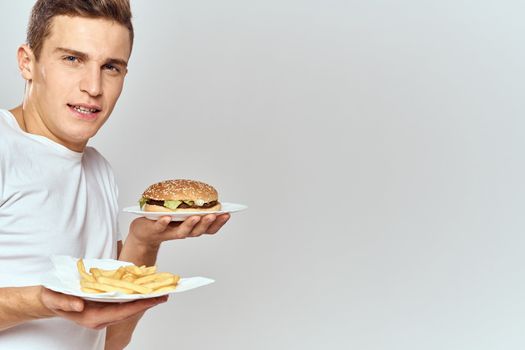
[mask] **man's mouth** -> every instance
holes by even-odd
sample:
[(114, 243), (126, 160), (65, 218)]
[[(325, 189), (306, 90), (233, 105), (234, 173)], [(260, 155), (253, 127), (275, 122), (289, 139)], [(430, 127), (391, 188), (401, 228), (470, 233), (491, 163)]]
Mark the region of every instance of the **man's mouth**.
[(69, 107), (82, 114), (86, 114), (86, 115), (100, 112), (102, 110), (96, 107), (89, 107), (85, 106), (75, 105), (68, 104)]

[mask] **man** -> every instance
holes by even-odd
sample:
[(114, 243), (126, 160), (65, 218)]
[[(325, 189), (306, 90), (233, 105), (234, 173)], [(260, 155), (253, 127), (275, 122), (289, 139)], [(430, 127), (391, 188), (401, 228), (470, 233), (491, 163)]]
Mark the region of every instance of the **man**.
[(192, 217), (179, 224), (171, 223), (168, 216), (155, 221), (140, 218), (133, 221), (124, 245), (119, 235), (117, 225), (117, 195), (115, 181), (109, 164), (95, 149), (86, 146), (110, 115), (121, 92), (133, 43), (133, 30), (128, 0), (38, 0), (33, 8), (28, 29), (27, 43), (18, 48), (18, 65), (26, 86), (22, 105), (10, 110), (0, 110), (0, 349), (122, 349), (129, 343), (133, 330), (145, 310), (166, 301), (166, 297), (116, 304), (88, 302), (76, 297), (53, 292), (39, 285), (40, 277), (51, 269), (50, 254), (61, 254), (90, 258), (116, 258), (140, 265), (154, 265), (162, 241), (216, 233), (229, 219), (229, 215)]

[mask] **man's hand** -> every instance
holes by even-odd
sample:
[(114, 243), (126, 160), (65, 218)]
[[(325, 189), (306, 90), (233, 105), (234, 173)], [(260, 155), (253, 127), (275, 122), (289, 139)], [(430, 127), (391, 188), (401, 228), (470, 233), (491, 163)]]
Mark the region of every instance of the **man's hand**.
[(107, 303), (86, 301), (80, 298), (55, 292), (43, 287), (40, 296), (41, 302), (49, 311), (48, 316), (58, 316), (72, 321), (82, 326), (92, 329), (99, 329), (125, 321), (141, 313), (150, 308), (166, 301), (169, 296), (138, 300), (126, 303)]
[(216, 234), (221, 228), (230, 218), (230, 214), (223, 214), (219, 215), (211, 214), (203, 216), (194, 216), (188, 217), (184, 222), (171, 222), (171, 216), (161, 216), (158, 220), (154, 221), (144, 218), (140, 218), (136, 219), (131, 223), (128, 238), (132, 238), (135, 243), (147, 247), (158, 248), (162, 242), (169, 240), (182, 239), (189, 237), (197, 237), (203, 234)]

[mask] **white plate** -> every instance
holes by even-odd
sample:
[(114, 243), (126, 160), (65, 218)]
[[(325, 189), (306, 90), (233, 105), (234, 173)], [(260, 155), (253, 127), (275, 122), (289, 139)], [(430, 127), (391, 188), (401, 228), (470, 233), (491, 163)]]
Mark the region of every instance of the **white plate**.
[(215, 211), (203, 211), (181, 212), (150, 212), (142, 211), (138, 205), (130, 207), (124, 208), (122, 211), (145, 217), (149, 219), (154, 220), (162, 216), (171, 216), (172, 221), (184, 221), (187, 217), (191, 216), (200, 215), (215, 214), (232, 213), (241, 211), (247, 209), (247, 205), (232, 203), (227, 203), (221, 202), (221, 210)]
[[(139, 299), (145, 299), (175, 293), (179, 293), (210, 284), (215, 281), (211, 279), (202, 277), (181, 278), (174, 290), (160, 293), (142, 294), (126, 294), (118, 292), (109, 292), (97, 294), (86, 293), (81, 290), (80, 285), (80, 277), (76, 265), (78, 259), (70, 256), (50, 256), (55, 269), (48, 274), (43, 278), (42, 285), (47, 288), (61, 293), (81, 297), (82, 299), (100, 302), (116, 303), (127, 302)], [(121, 266), (132, 265), (131, 263), (127, 262), (110, 259), (83, 259), (87, 271), (92, 267), (97, 267), (103, 269), (116, 269)]]

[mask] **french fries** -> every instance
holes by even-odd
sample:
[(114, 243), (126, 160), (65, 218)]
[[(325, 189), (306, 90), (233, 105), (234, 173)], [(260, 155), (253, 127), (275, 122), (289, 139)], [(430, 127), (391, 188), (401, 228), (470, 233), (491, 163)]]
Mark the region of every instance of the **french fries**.
[(156, 266), (147, 267), (144, 265), (139, 267), (134, 265), (123, 266), (115, 270), (106, 270), (92, 267), (87, 273), (83, 260), (79, 259), (77, 262), (77, 267), (80, 277), (81, 290), (87, 293), (101, 293), (115, 291), (121, 292), (127, 294), (146, 294), (169, 291), (175, 289), (180, 278), (179, 276), (165, 272), (157, 272)]

